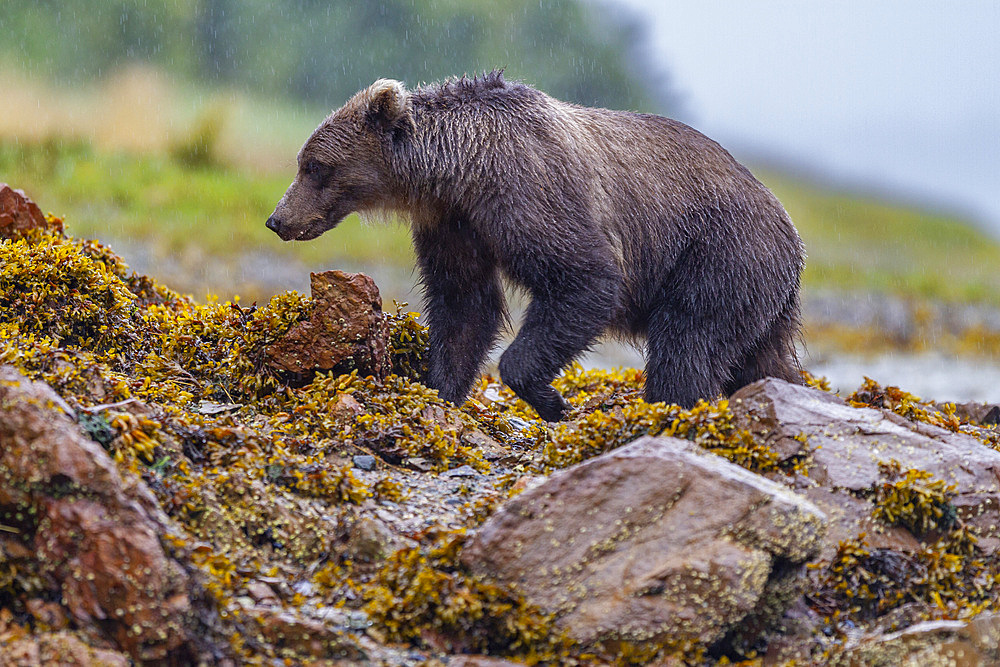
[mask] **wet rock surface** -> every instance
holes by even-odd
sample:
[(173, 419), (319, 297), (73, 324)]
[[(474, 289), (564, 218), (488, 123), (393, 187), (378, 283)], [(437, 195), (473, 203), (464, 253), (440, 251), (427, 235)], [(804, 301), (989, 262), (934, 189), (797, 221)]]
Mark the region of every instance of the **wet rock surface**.
[(794, 493), (678, 439), (648, 437), (555, 474), (545, 482), (508, 502), (480, 528), (463, 552), (463, 562), (475, 572), (514, 584), (534, 603), (557, 617), (557, 624), (584, 645), (604, 640), (657, 643), (694, 641), (712, 645), (766, 604), (776, 593), (768, 588), (785, 583), (793, 566), (802, 564), (818, 551), (826, 519), (816, 507)]
[(855, 645), (832, 657), (829, 664), (844, 667), (859, 665), (874, 667), (936, 667), (940, 666), (985, 667), (1000, 664), (1000, 616), (993, 614), (985, 614), (970, 621), (947, 620), (927, 621), (915, 624), (901, 631), (863, 637), (855, 641)]
[[(65, 402), (46, 385), (32, 381), (8, 366), (0, 366), (0, 521), (6, 529), (0, 535), (0, 545), (8, 563), (35, 571), (40, 595), (60, 601), (40, 615), (59, 626), (70, 622), (99, 638), (106, 637), (137, 660), (195, 659), (210, 647), (199, 634), (198, 619), (192, 605), (192, 596), (204, 596), (200, 588), (171, 556), (160, 541), (171, 530), (142, 481), (122, 479), (110, 458), (97, 443), (83, 436)], [(57, 645), (71, 645), (52, 638), (38, 648), (40, 656)]]
[(276, 370), (292, 374), (308, 380), (314, 372), (335, 370), (346, 372), (357, 369), (360, 375), (373, 375), (379, 378), (387, 376), (391, 366), (387, 346), (388, 329), (378, 289), (373, 281), (365, 274), (329, 271), (311, 274), (311, 292), (314, 306), (311, 319), (297, 323), (278, 341), (269, 346), (266, 351), (268, 365)]
[(74, 635), (67, 632), (41, 633), (30, 637), (0, 639), (0, 664), (4, 667), (49, 667), (55, 665), (70, 665), (110, 667), (129, 667), (134, 664), (127, 655), (114, 650), (95, 648), (88, 645)]
[(909, 420), (891, 411), (852, 406), (835, 394), (767, 378), (743, 388), (731, 397), (734, 412), (741, 426), (765, 442), (785, 459), (809, 454), (808, 476), (797, 479), (796, 486), (831, 509), (833, 518), (847, 516), (852, 531), (864, 530), (868, 519), (863, 511), (856, 522), (850, 518), (858, 496), (870, 493), (884, 482), (886, 466), (924, 471), (954, 487), (954, 504), (965, 518), (981, 529), (990, 546), (999, 545), (996, 540), (1000, 523), (1000, 453), (968, 433), (952, 431), (930, 423)]

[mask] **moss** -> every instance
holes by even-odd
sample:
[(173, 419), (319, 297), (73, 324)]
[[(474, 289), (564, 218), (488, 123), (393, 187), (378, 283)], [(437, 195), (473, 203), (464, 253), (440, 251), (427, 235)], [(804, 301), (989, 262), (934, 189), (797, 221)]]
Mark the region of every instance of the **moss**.
[(871, 618), (900, 605), (905, 598), (906, 590), (898, 584), (911, 576), (912, 559), (900, 553), (883, 549), (872, 549), (863, 534), (856, 538), (840, 542), (833, 558), (827, 563), (810, 565), (819, 573), (817, 585), (810, 595), (815, 609), (829, 618), (838, 618), (842, 615), (858, 618)]
[(396, 314), (388, 316), (389, 332), (389, 345), (391, 356), (393, 373), (419, 382), (424, 379), (428, 370), (429, 329), (417, 321), (419, 313), (402, 311), (407, 304), (395, 302)]
[(0, 337), (6, 340), (38, 341), (51, 347), (61, 346), (85, 349), (93, 354), (96, 360), (120, 369), (138, 355), (143, 341), (141, 316), (137, 297), (130, 292), (117, 271), (119, 267), (98, 253), (88, 252), (88, 244), (74, 242), (61, 236), (35, 232), (21, 239), (0, 241)]
[(378, 501), (385, 501), (398, 503), (404, 501), (408, 494), (401, 484), (395, 481), (391, 477), (387, 476), (378, 480), (372, 485), (371, 490), (373, 498)]
[(800, 372), (807, 386), (824, 391), (828, 392), (832, 391), (830, 382), (826, 377), (820, 376), (818, 377), (806, 370), (801, 370)]
[[(414, 458), (426, 460), (433, 469), (442, 470), (467, 464), (481, 471), (489, 469), (479, 450), (467, 438), (478, 427), (474, 419), (452, 407), (437, 396), (437, 392), (405, 377), (390, 375), (381, 382), (371, 377), (362, 378), (353, 373), (349, 375), (320, 374), (310, 384), (298, 391), (285, 391), (275, 402), (280, 411), (271, 418), (272, 427), (290, 437), (341, 440), (345, 445), (376, 454), (388, 462), (395, 464)], [(363, 413), (346, 419), (332, 409), (341, 394), (347, 393), (363, 407)]]
[(864, 535), (840, 543), (834, 557), (828, 562), (811, 565), (816, 574), (813, 591), (808, 596), (814, 608), (833, 622), (845, 618), (860, 621), (874, 619), (908, 602), (917, 603), (920, 615), (927, 619), (969, 617), (987, 610), (1000, 609), (997, 563), (984, 560), (974, 548), (976, 537), (969, 529), (961, 527), (946, 533), (912, 553), (871, 547)]
[(840, 544), (835, 556), (828, 562), (810, 566), (819, 573), (812, 599), (817, 610), (834, 620), (842, 617), (864, 620), (876, 618), (905, 603), (917, 603), (921, 615), (926, 619), (965, 617), (1000, 608), (1000, 565), (995, 556), (986, 557), (976, 548), (977, 532), (963, 523), (951, 501), (955, 489), (921, 470), (902, 471), (895, 462), (882, 467), (887, 480), (873, 492), (873, 517), (880, 521), (905, 527), (922, 541), (915, 552), (871, 547), (864, 534)]
[(920, 398), (895, 386), (882, 387), (871, 378), (865, 377), (864, 382), (861, 387), (847, 398), (848, 402), (857, 407), (872, 407), (888, 409), (911, 421), (920, 421), (956, 432), (960, 431), (961, 421), (954, 415), (954, 405), (950, 409), (940, 410), (930, 409), (922, 403)]
[[(561, 468), (612, 450), (644, 435), (659, 435), (686, 439), (743, 467), (758, 472), (778, 470), (779, 456), (765, 444), (755, 439), (751, 433), (736, 426), (728, 401), (723, 399), (712, 403), (701, 401), (690, 410), (662, 403), (647, 403), (638, 396), (640, 376), (635, 372), (583, 371), (577, 367), (560, 379), (561, 389), (574, 401), (581, 405), (577, 410), (578, 420), (557, 425), (553, 438), (543, 446), (543, 465), (546, 470)], [(588, 414), (579, 414), (587, 409), (594, 409)]]

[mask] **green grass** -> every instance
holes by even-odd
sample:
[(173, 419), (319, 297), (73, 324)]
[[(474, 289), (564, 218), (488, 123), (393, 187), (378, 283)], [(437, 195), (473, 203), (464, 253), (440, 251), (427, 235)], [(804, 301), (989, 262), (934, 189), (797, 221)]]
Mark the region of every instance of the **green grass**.
[[(264, 253), (293, 258), (311, 267), (336, 268), (341, 264), (412, 267), (413, 255), (407, 229), (402, 225), (363, 226), (355, 215), (316, 241), (284, 244), (263, 224), (294, 175), (291, 156), (287, 175), (263, 175), (224, 166), (189, 167), (156, 152), (138, 156), (122, 152), (98, 151), (85, 143), (55, 139), (29, 143), (0, 140), (0, 179), (26, 190), (45, 211), (66, 217), (69, 232), (76, 236), (147, 243), (159, 251), (181, 256), (196, 246), (203, 255), (225, 259), (243, 253)], [(769, 171), (759, 175), (786, 206), (806, 243), (808, 259), (803, 281), (806, 289), (828, 288), (888, 292), (910, 297), (1000, 304), (1000, 245), (967, 222), (943, 214), (820, 187)]]
[(292, 169), (284, 176), (259, 175), (222, 166), (189, 167), (158, 153), (140, 156), (119, 152), (98, 152), (86, 143), (58, 140), (31, 143), (0, 141), (0, 179), (26, 191), (44, 210), (66, 218), (69, 234), (106, 240), (120, 239), (146, 242), (164, 252), (181, 254), (193, 244), (209, 255), (224, 258), (240, 253), (266, 252), (296, 258), (307, 265), (334, 268), (344, 259), (362, 263), (411, 264), (413, 259), (408, 233), (404, 225), (363, 226), (357, 216), (351, 216), (334, 231), (310, 243), (284, 243), (263, 224), (295, 174)]
[(898, 295), (956, 301), (1000, 303), (1000, 244), (965, 220), (939, 212), (828, 189), (771, 172), (758, 174), (782, 202), (794, 221), (805, 243), (808, 256), (803, 281), (805, 288), (833, 288), (894, 293)]

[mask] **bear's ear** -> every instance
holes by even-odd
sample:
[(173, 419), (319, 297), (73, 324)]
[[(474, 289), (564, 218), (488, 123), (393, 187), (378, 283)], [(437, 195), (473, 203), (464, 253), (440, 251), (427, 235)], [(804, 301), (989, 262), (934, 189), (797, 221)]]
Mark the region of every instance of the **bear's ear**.
[(408, 113), (409, 94), (401, 82), (388, 79), (379, 79), (368, 88), (368, 102), (367, 119), (376, 127), (383, 130), (387, 130), (397, 125)]

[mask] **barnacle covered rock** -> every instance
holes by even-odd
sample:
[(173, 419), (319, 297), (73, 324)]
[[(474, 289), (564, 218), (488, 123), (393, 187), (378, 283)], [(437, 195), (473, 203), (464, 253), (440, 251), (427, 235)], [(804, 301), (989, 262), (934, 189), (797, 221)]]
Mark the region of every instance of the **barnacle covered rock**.
[(192, 605), (204, 593), (173, 558), (161, 540), (169, 528), (144, 484), (135, 479), (123, 480), (111, 460), (98, 444), (85, 437), (73, 422), (67, 404), (43, 384), (32, 381), (8, 366), (0, 366), (0, 403), (4, 412), (0, 424), (0, 519), (4, 554), (28, 552), (27, 558), (13, 558), (17, 573), (5, 582), (2, 599), (27, 593), (59, 599), (74, 623), (99, 637), (108, 636), (137, 660), (196, 660), (210, 645)]
[(830, 657), (828, 664), (836, 666), (861, 665), (876, 667), (954, 665), (985, 666), (1000, 664), (1000, 614), (984, 614), (972, 620), (934, 620), (919, 623), (900, 631), (881, 633), (875, 636), (866, 637), (851, 648)]
[(103, 667), (128, 667), (133, 664), (126, 655), (114, 650), (96, 648), (89, 646), (75, 635), (65, 631), (29, 634), (24, 630), (16, 635), (0, 627), (0, 647), (2, 647), (2, 664), (20, 667), (46, 667), (52, 665), (99, 665)]
[(643, 438), (631, 444), (552, 475), (550, 479), (507, 502), (475, 533), (461, 559), (473, 571), (516, 586), (530, 601), (557, 618), (557, 625), (586, 646), (609, 640), (639, 645), (700, 643), (708, 646), (718, 641), (773, 600), (777, 581), (818, 551), (826, 517), (809, 502), (777, 484), (765, 480), (679, 439)]
[(807, 446), (810, 454), (808, 477), (797, 480), (800, 487), (816, 486), (858, 494), (869, 494), (882, 484), (884, 465), (893, 464), (904, 470), (922, 470), (948, 485), (954, 485), (954, 504), (989, 537), (998, 537), (1000, 531), (1000, 454), (979, 439), (960, 430), (958, 420), (951, 429), (922, 419), (909, 419), (892, 410), (853, 406), (833, 394), (769, 378), (744, 387), (730, 399), (741, 425), (784, 457), (801, 455)]

